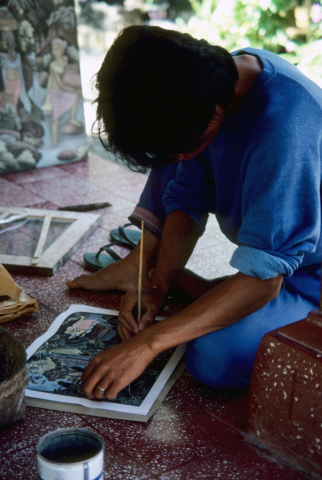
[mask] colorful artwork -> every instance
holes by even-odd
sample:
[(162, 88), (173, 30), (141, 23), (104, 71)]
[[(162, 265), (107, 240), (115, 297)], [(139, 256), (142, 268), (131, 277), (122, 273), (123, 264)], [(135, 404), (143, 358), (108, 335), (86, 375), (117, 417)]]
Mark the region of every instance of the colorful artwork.
[[(105, 400), (87, 400), (82, 388), (81, 374), (93, 357), (98, 353), (108, 349), (121, 342), (117, 328), (117, 312), (82, 306), (73, 306), (67, 311), (60, 315), (46, 334), (38, 339), (28, 350), (28, 363), (29, 379), (26, 389), (26, 394), (30, 396), (37, 392), (39, 398), (61, 401), (66, 401), (66, 397), (75, 404), (79, 398), (81, 404), (97, 409), (97, 404), (106, 404), (105, 408), (109, 408), (109, 404), (115, 408), (117, 405), (139, 407), (147, 400), (150, 405), (149, 395), (155, 399), (162, 386), (167, 380), (183, 354), (183, 350), (172, 349), (162, 353), (150, 364), (142, 375), (119, 393), (116, 399), (111, 401)], [(161, 381), (154, 393), (155, 384)]]
[(81, 87), (75, 13), (73, 0), (3, 0), (0, 9), (0, 174), (33, 168), (38, 168), (87, 158), (88, 146), (85, 128)]

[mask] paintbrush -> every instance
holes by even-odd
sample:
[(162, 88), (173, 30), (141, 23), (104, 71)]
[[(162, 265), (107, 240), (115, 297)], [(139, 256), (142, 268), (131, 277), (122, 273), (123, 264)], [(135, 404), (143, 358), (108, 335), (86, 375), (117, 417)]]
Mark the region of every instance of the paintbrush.
[(144, 232), (144, 222), (142, 219), (141, 224), (141, 231), (140, 252), (139, 269), (138, 290), (138, 315), (137, 320), (139, 325), (141, 318), (141, 311), (142, 291), (142, 272), (143, 256), (143, 252)]

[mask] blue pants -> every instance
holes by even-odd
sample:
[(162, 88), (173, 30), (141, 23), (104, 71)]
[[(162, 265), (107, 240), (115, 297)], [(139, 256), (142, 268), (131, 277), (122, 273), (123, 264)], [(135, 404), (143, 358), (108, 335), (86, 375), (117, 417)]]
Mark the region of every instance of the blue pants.
[[(318, 304), (304, 296), (300, 292), (288, 287), (289, 282), (285, 281), (277, 298), (259, 310), (236, 323), (226, 328), (201, 337), (189, 342), (186, 353), (186, 362), (188, 370), (198, 380), (215, 388), (241, 388), (249, 385), (254, 361), (258, 346), (265, 333), (293, 322), (306, 318), (309, 311), (318, 308)], [(166, 216), (163, 208), (162, 199), (165, 190), (168, 184), (174, 177), (178, 163), (173, 163), (161, 170), (153, 170), (150, 175), (137, 207), (130, 218), (135, 223), (144, 218), (148, 228), (160, 238), (162, 233), (162, 226)], [(305, 269), (302, 269), (300, 285), (305, 283)]]

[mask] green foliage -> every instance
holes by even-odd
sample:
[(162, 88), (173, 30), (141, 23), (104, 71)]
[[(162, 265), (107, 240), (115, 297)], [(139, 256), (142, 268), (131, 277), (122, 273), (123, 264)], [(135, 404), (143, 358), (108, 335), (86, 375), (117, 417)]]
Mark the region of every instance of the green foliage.
[(217, 7), (218, 5), (218, 1), (216, 0), (201, 0), (203, 1), (195, 0), (190, 0), (191, 5), (193, 9), (199, 17), (204, 18), (209, 18)]
[[(189, 0), (195, 12), (194, 16), (190, 18), (187, 25), (181, 18), (175, 19), (180, 31), (186, 31), (199, 38), (203, 37), (212, 43), (219, 43), (229, 50), (250, 46), (262, 48), (278, 53), (284, 52), (290, 48), (295, 49), (307, 40), (304, 34), (292, 43), (288, 28), (296, 26), (295, 19), (295, 8), (302, 5), (305, 0)], [(307, 33), (310, 38), (318, 38), (322, 36), (322, 22), (318, 25), (312, 23)]]
[[(322, 20), (318, 23), (311, 23), (305, 36), (305, 30), (297, 37), (290, 36), (290, 27), (295, 27), (295, 7), (304, 5), (305, 0), (190, 0), (195, 13), (186, 23), (181, 17), (175, 20), (180, 31), (189, 33), (197, 38), (204, 38), (213, 44), (218, 44), (230, 51), (248, 46), (266, 49), (283, 55), (287, 60), (296, 65), (308, 76), (314, 80), (322, 87)], [(293, 28), (293, 32), (297, 30)]]
[(285, 32), (287, 27), (295, 25), (294, 10), (294, 0), (237, 0), (234, 11), (234, 17), (235, 23), (240, 33), (248, 40), (251, 45), (279, 52), (288, 41), (287, 36)]

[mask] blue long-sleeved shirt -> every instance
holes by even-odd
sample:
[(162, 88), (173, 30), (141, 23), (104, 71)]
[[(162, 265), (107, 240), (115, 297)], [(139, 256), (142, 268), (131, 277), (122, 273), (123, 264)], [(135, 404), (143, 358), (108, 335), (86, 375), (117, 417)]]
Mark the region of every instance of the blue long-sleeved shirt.
[(322, 90), (295, 67), (272, 53), (251, 48), (236, 53), (256, 54), (262, 62), (263, 68), (241, 106), (225, 118), (221, 129), (212, 144), (196, 159), (180, 162), (175, 180), (171, 181), (164, 196), (164, 204), (167, 214), (178, 209), (186, 212), (204, 229), (208, 212), (216, 214), (222, 232), (238, 246), (231, 259), (231, 265), (246, 274), (266, 279), (282, 274), (287, 277), (289, 287), (316, 301), (319, 290), (319, 279), (322, 250), (321, 231), (321, 193), (322, 127)]

